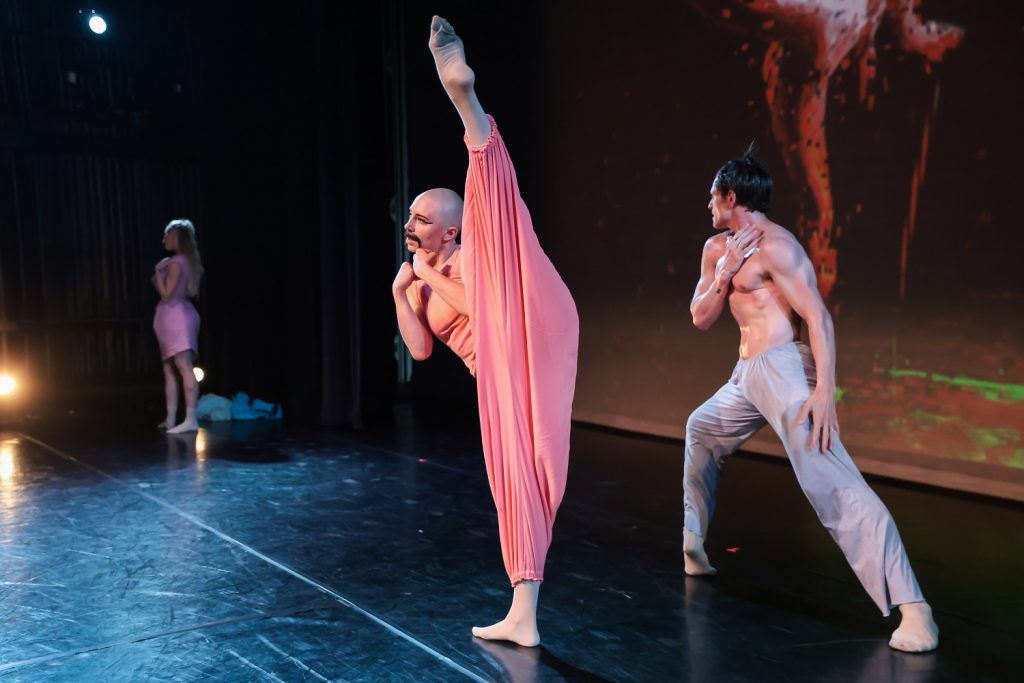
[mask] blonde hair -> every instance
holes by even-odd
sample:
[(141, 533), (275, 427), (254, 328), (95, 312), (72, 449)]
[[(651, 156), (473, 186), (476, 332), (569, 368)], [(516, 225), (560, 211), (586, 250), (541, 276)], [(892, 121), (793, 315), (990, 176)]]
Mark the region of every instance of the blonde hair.
[(188, 260), (190, 268), (187, 290), (189, 296), (194, 298), (198, 295), (201, 278), (203, 274), (203, 268), (195, 236), (195, 227), (189, 219), (172, 219), (166, 226), (164, 231), (165, 235), (172, 230), (178, 230), (178, 251)]

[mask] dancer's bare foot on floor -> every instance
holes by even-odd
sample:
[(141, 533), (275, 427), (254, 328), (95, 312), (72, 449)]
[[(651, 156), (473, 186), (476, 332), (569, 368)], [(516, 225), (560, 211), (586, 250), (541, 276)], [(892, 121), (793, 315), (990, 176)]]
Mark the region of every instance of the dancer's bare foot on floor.
[(197, 420), (194, 418), (190, 419), (187, 419), (177, 426), (167, 430), (167, 433), (171, 434), (175, 434), (198, 431), (199, 427)]
[(485, 640), (506, 641), (527, 647), (536, 647), (540, 641), (536, 617), (537, 604), (541, 584), (539, 580), (521, 580), (514, 586), (512, 604), (505, 619), (488, 627), (475, 627), (471, 630), (474, 636)]
[(512, 642), (522, 646), (533, 647), (539, 645), (541, 639), (534, 619), (531, 623), (513, 621), (507, 617), (502, 621), (487, 627), (473, 627), (472, 632), (475, 637), (487, 640), (506, 641)]
[(714, 576), (718, 571), (712, 566), (711, 566), (704, 549), (703, 544), (703, 539), (692, 532), (688, 530), (684, 530), (684, 570), (687, 575), (694, 576)]
[(474, 73), (466, 62), (464, 46), (462, 41), (455, 33), (451, 24), (444, 19), (435, 15), (432, 20), (429, 46), (434, 58), (440, 79), (451, 96), (455, 94), (451, 90), (466, 91), (472, 89), (475, 79)]
[(913, 653), (921, 653), (933, 650), (937, 648), (939, 630), (933, 619), (931, 608), (925, 601), (898, 605), (902, 616), (900, 625), (893, 634), (889, 644), (893, 649)]

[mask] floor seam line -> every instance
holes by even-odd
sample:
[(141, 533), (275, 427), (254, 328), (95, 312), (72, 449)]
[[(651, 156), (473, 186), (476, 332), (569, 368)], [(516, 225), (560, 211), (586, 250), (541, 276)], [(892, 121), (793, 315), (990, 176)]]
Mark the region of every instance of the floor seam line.
[(259, 559), (330, 596), (343, 605), (360, 614), (372, 622), (423, 651), (454, 670), (479, 683), (491, 683), (484, 678), (414, 637), (403, 630), (360, 606), (332, 588), (304, 574), (215, 528), (197, 517), (158, 497), (141, 490), (122, 479), (110, 474), (34, 437), (20, 432), (21, 437), (61, 457), (102, 476), (167, 509), (221, 539), (238, 547)]

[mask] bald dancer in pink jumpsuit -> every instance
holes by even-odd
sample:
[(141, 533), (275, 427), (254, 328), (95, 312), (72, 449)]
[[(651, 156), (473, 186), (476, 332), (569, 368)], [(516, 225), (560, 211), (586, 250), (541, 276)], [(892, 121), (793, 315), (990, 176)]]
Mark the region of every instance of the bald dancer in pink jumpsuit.
[[(406, 227), (407, 245), (414, 253), (413, 264), (402, 265), (393, 286), (399, 329), (414, 359), (422, 360), (431, 354), (434, 335), (458, 354), (476, 378), (485, 464), (498, 518), (500, 540), (506, 571), (513, 586), (513, 602), (505, 619), (489, 627), (472, 629), (475, 636), (490, 640), (505, 640), (529, 647), (539, 644), (536, 607), (555, 516), (564, 493), (568, 463), (571, 412), (576, 376), (579, 323), (572, 295), (539, 245), (528, 210), (519, 193), (515, 171), (493, 118), (486, 115), (475, 94), (473, 73), (466, 63), (463, 45), (447, 21), (433, 17), (430, 44), (442, 83), (464, 122), (469, 159), (464, 205), (457, 193), (446, 189), (429, 190), (414, 199)], [(455, 240), (463, 230), (463, 246)]]

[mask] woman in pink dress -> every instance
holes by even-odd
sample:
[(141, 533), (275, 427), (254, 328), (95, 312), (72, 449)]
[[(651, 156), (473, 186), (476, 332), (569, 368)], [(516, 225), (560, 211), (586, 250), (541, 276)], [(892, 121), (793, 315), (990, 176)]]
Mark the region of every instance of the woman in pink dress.
[[(197, 296), (203, 270), (195, 238), (194, 225), (187, 219), (171, 220), (164, 230), (163, 245), (173, 256), (165, 258), (156, 265), (152, 281), (160, 297), (155, 313), (153, 326), (159, 343), (164, 373), (167, 417), (159, 426), (172, 434), (198, 430), (195, 413), (198, 396), (198, 383), (192, 366), (198, 355), (199, 315), (189, 298)], [(185, 395), (186, 419), (175, 426), (178, 403), (177, 374), (180, 374)]]
[[(459, 355), (476, 378), (485, 465), (498, 519), (499, 536), (506, 572), (513, 587), (512, 604), (504, 620), (472, 631), (477, 638), (511, 641), (524, 646), (539, 645), (536, 608), (555, 516), (565, 490), (568, 463), (571, 411), (576, 375), (579, 323), (573, 297), (537, 241), (528, 209), (520, 196), (515, 171), (494, 119), (486, 115), (475, 95), (473, 72), (466, 63), (462, 43), (447, 21), (433, 17), (430, 44), (441, 80), (465, 125), (469, 162), (464, 201), (454, 191), (440, 188), (427, 191), (414, 199), (406, 228), (407, 248), (414, 252), (413, 263), (402, 266), (392, 287), (400, 332), (414, 359), (429, 357), (435, 336)], [(463, 232), (462, 247), (455, 239)]]

